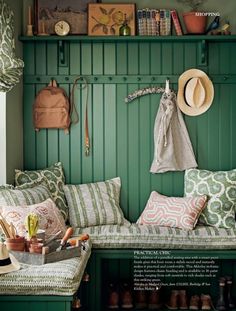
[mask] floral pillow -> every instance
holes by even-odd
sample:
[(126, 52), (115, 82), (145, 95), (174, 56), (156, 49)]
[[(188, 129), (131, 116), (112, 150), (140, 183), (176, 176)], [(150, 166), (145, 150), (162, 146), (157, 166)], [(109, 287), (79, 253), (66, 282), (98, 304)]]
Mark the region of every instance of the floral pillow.
[(157, 192), (153, 191), (150, 196), (145, 208), (137, 222), (138, 224), (149, 225), (155, 225), (180, 228), (187, 230), (193, 230), (197, 222), (199, 216), (201, 212), (204, 208), (207, 200), (207, 196), (205, 195), (193, 197), (169, 197), (162, 195)]
[(26, 235), (25, 222), (26, 216), (30, 213), (36, 213), (39, 217), (39, 229), (44, 229), (47, 237), (48, 237), (56, 233), (61, 230), (63, 235), (66, 231), (66, 227), (64, 219), (59, 210), (55, 204), (52, 199), (49, 198), (41, 203), (30, 205), (11, 206), (1, 205), (0, 207), (0, 211), (2, 215), (8, 223), (13, 223), (17, 231), (17, 234), (22, 235)]
[(59, 162), (49, 167), (41, 170), (23, 171), (19, 170), (15, 170), (15, 182), (17, 186), (22, 185), (30, 185), (39, 182), (43, 177), (47, 183), (53, 199), (57, 206), (60, 210), (65, 220), (67, 220), (68, 216), (68, 209), (65, 198), (63, 187), (65, 183), (65, 179), (63, 170), (61, 162)]
[(203, 195), (203, 194), (207, 195), (209, 199), (206, 207), (200, 216), (199, 222), (203, 224), (218, 227), (228, 228), (235, 227), (235, 218), (236, 196), (236, 169), (228, 171), (218, 171), (214, 172), (206, 170), (192, 169), (188, 169), (185, 173), (185, 195), (188, 196)]

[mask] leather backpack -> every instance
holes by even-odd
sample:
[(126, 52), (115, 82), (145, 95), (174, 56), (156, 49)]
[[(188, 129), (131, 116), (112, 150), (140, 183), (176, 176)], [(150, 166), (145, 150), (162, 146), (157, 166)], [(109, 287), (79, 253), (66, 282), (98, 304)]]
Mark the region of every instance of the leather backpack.
[(34, 127), (36, 131), (47, 128), (50, 129), (50, 128), (63, 129), (66, 134), (68, 134), (71, 122), (70, 114), (72, 109), (71, 108), (69, 99), (64, 89), (57, 86), (57, 82), (53, 79), (48, 86), (40, 90), (37, 95), (35, 101), (33, 108), (33, 115)]
[[(83, 85), (78, 88), (86, 90), (85, 115), (84, 130), (84, 135), (85, 155), (88, 156), (90, 152), (90, 144), (88, 122), (88, 83), (86, 77), (79, 77), (75, 79), (73, 84), (69, 100), (64, 89), (57, 86), (57, 82), (53, 79), (48, 86), (40, 90), (37, 95), (33, 107), (33, 121), (35, 130), (38, 131), (41, 129), (54, 129), (52, 128), (60, 129), (64, 129), (65, 133), (68, 134), (71, 123), (77, 123), (79, 120), (79, 116), (74, 103), (74, 92), (78, 81), (80, 80), (84, 81)], [(75, 117), (72, 121), (72, 115), (75, 111)]]

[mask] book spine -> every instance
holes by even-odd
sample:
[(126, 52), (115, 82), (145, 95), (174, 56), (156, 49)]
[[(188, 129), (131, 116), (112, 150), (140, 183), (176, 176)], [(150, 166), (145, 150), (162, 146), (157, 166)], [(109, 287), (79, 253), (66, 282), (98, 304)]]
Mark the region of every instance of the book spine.
[(158, 10), (156, 10), (155, 18), (156, 24), (156, 35), (159, 36), (160, 36), (160, 11)]
[(164, 9), (160, 9), (160, 34), (161, 36), (165, 35), (166, 31), (165, 15), (165, 11)]
[(165, 10), (165, 29), (166, 27), (165, 32), (166, 30), (165, 35), (171, 35), (171, 15), (170, 10)]
[(178, 15), (176, 11), (177, 10), (171, 10), (171, 15), (173, 22), (176, 33), (176, 35), (180, 36), (184, 34), (183, 33), (179, 19)]
[(151, 33), (152, 36), (156, 36), (157, 34), (157, 30), (156, 15), (156, 11), (155, 9), (151, 9)]
[(163, 36), (167, 36), (171, 34), (171, 17), (170, 12), (169, 10), (161, 9), (160, 12), (160, 35)]
[(142, 33), (143, 35), (147, 35), (147, 23), (146, 12), (147, 14), (146, 9), (143, 9), (142, 12), (142, 21), (143, 29)]
[(147, 8), (146, 10), (146, 14), (147, 30), (147, 34), (149, 37), (152, 33), (152, 25), (151, 14), (151, 10)]
[(138, 26), (138, 33), (139, 35), (143, 35), (143, 23), (142, 14), (142, 10), (139, 9), (137, 12)]

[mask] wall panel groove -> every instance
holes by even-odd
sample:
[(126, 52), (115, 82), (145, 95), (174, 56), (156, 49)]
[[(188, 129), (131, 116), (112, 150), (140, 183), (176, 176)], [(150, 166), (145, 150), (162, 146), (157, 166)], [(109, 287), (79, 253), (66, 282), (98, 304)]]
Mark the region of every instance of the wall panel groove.
[[(85, 183), (120, 176), (122, 181), (121, 204), (126, 216), (135, 221), (144, 207), (151, 191), (156, 190), (167, 195), (183, 195), (183, 172), (169, 172), (165, 174), (150, 174), (149, 170), (153, 159), (153, 127), (160, 100), (160, 95), (156, 94), (144, 96), (128, 104), (124, 102), (124, 98), (133, 91), (148, 85), (164, 84), (165, 77), (174, 77), (171, 81), (171, 87), (177, 90), (177, 84), (178, 76), (187, 69), (197, 67), (198, 55), (198, 45), (194, 42), (158, 42), (143, 43), (139, 42), (125, 42), (91, 43), (73, 42), (69, 43), (68, 67), (58, 67), (58, 46), (56, 42), (41, 43), (32, 43), (26, 42), (24, 46), (25, 74), (24, 89), (24, 163), (25, 169), (38, 169), (52, 164), (58, 161), (62, 161), (68, 183)], [(234, 58), (236, 47), (236, 43), (209, 43), (208, 65), (200, 68), (207, 72), (214, 82), (215, 94), (213, 105), (206, 113), (196, 117), (184, 116), (197, 160), (200, 168), (215, 170), (222, 169), (230, 169), (236, 167), (236, 146), (235, 142), (236, 122), (236, 103), (235, 85), (236, 65)], [(75, 76), (86, 75), (94, 82), (88, 85), (89, 94), (88, 99), (89, 130), (91, 143), (91, 155), (87, 158), (84, 153), (84, 126), (86, 90), (77, 85), (75, 91), (75, 104), (79, 113), (79, 123), (72, 125), (70, 135), (65, 135), (62, 130), (42, 130), (36, 134), (33, 128), (32, 115), (33, 104), (36, 93), (53, 77), (58, 77), (61, 85), (69, 95)], [(97, 75), (101, 80), (93, 80)]]

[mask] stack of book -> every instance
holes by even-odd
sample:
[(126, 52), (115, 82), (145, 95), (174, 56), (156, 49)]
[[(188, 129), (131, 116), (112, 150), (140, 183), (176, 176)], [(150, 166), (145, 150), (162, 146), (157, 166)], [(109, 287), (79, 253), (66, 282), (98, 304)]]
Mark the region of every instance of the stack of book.
[(173, 23), (177, 35), (183, 35), (183, 34), (179, 20), (176, 10), (159, 9), (152, 9), (146, 8), (144, 9), (139, 9), (137, 12), (138, 29), (138, 33), (139, 35), (148, 36), (166, 36), (171, 35), (171, 21), (172, 19)]

